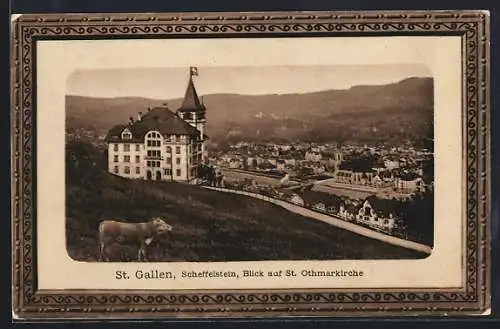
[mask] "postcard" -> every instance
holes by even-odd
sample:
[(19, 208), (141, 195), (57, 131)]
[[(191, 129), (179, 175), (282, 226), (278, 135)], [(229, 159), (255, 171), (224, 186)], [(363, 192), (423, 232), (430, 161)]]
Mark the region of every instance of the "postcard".
[(13, 18), (13, 132), (13, 275), (14, 314), (20, 319), (75, 318), (311, 316), (449, 314), (489, 314), (490, 165), (488, 13), (480, 11), (454, 12), (382, 12), (374, 18), (368, 13), (329, 12), (132, 15), (23, 15)]

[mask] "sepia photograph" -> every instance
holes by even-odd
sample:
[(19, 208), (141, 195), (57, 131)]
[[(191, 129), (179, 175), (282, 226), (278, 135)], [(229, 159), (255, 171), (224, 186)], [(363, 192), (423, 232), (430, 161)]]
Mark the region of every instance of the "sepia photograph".
[(430, 69), (420, 64), (390, 64), (369, 66), (202, 67), (78, 70), (68, 77), (66, 100), (66, 230), (68, 255), (78, 261), (231, 261), (425, 258), (432, 252), (434, 215), (433, 176), (433, 80)]
[(20, 15), (13, 18), (12, 105), (12, 180), (13, 314), (20, 319), (86, 318), (91, 319), (329, 316), (489, 314), (490, 171), (489, 162), (489, 15), (481, 11), (447, 12), (405, 12), (367, 13), (325, 12), (303, 13), (221, 13), (46, 15)]

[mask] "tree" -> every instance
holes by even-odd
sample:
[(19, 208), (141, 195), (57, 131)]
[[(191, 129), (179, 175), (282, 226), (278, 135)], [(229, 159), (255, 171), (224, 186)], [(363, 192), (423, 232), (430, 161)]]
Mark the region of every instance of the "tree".
[(425, 161), (422, 165), (423, 175), (423, 179), (426, 184), (429, 184), (434, 181), (434, 163), (433, 159)]
[(84, 139), (78, 138), (69, 141), (66, 145), (66, 175), (68, 182), (82, 185), (91, 184), (102, 171), (105, 166), (106, 160), (106, 154), (100, 152), (88, 141)]
[(428, 191), (423, 193), (418, 197), (405, 203), (403, 209), (403, 218), (409, 234), (414, 238), (429, 245), (433, 245), (434, 225), (434, 200), (433, 193)]
[(197, 170), (197, 178), (203, 179), (207, 179), (207, 178), (209, 167), (203, 164), (199, 164)]

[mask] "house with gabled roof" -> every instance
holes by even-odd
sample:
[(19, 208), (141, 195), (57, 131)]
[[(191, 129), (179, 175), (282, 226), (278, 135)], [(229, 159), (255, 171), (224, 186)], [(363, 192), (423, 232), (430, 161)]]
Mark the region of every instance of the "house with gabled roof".
[(417, 174), (412, 172), (406, 173), (404, 172), (397, 175), (394, 180), (394, 187), (398, 190), (408, 193), (412, 193), (416, 191), (424, 191), (424, 182), (422, 178)]
[(110, 129), (105, 139), (108, 145), (108, 171), (113, 174), (127, 178), (168, 181), (179, 181), (190, 182), (196, 178), (198, 166), (205, 162), (204, 152), (205, 148), (205, 142), (208, 138), (204, 133), (206, 122), (206, 109), (197, 94), (192, 77), (197, 74), (197, 68), (191, 68), (188, 84), (181, 107), (175, 113), (165, 105), (148, 109), (145, 113), (139, 112), (135, 120), (132, 116), (127, 124), (119, 124)]
[(397, 201), (389, 199), (381, 199), (374, 196), (369, 196), (363, 203), (356, 213), (355, 218), (357, 221), (372, 227), (381, 229), (390, 230), (395, 227), (399, 210), (399, 205)]

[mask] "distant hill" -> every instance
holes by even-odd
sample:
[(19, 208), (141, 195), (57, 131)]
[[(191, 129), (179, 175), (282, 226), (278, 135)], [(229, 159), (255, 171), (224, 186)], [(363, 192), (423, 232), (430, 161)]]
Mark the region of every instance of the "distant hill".
[[(208, 190), (201, 187), (177, 183), (131, 180), (111, 175), (104, 170), (106, 155), (100, 153), (87, 143), (73, 142), (67, 145), (66, 223), (67, 251), (73, 259), (83, 261), (96, 261), (98, 227), (100, 220), (113, 218), (131, 222), (147, 220), (155, 216), (162, 216), (175, 228), (168, 235), (152, 243), (148, 250), (149, 260), (154, 261), (242, 261), (267, 260), (381, 259), (424, 258), (426, 255), (358, 235), (309, 218), (303, 217), (261, 200), (247, 197)], [(115, 252), (115, 260), (136, 261), (137, 251), (130, 246), (125, 246)]]
[[(358, 86), (345, 90), (331, 90), (301, 94), (261, 95), (214, 94), (204, 96), (203, 101), (207, 107), (207, 133), (213, 140), (218, 141), (227, 139), (240, 140), (256, 139), (261, 140), (287, 140), (332, 141), (337, 139), (365, 142), (381, 141), (392, 142), (405, 140), (420, 141), (433, 139), (433, 78), (410, 78), (400, 82), (381, 86)], [(89, 127), (108, 129), (116, 124), (126, 122), (130, 116), (136, 116), (139, 111), (145, 112), (147, 108), (165, 103), (174, 111), (179, 107), (181, 99), (165, 100), (154, 100), (142, 98), (92, 98), (77, 96), (67, 96), (66, 101), (67, 122), (70, 127)]]

